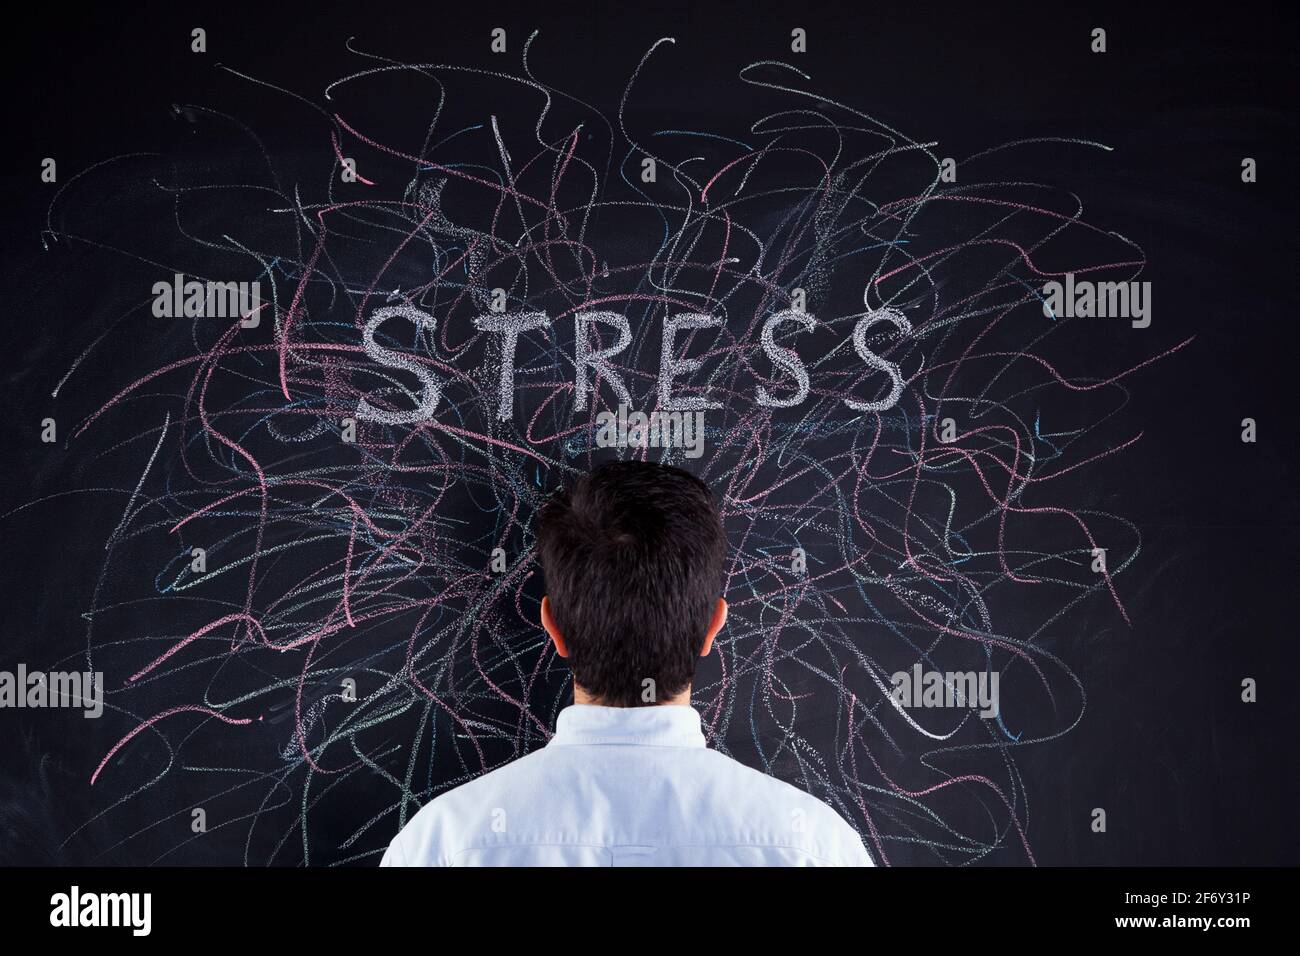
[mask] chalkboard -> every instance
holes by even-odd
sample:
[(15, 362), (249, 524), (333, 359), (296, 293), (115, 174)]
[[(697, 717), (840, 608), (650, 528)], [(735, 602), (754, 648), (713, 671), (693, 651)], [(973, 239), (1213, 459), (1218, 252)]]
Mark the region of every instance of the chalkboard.
[[(1292, 603), (1297, 515), (1294, 401), (1294, 13), (1265, 7), (1210, 25), (1156, 12), (988, 14), (785, 5), (729, 12), (658, 3), (648, 8), (337, 11), (194, 14), (152, 8), (7, 36), (12, 142), (6, 169), (7, 402), (2, 541), (6, 618), (0, 672), (102, 675), (102, 708), (12, 705), (1, 708), (0, 861), (16, 863), (371, 866), (411, 814), (436, 795), (544, 745), (573, 687), (535, 620), (544, 585), (533, 556), (532, 514), (545, 495), (600, 460), (627, 455), (679, 464), (711, 483), (729, 530), (729, 621), (693, 688), (711, 746), (825, 799), (856, 827), (880, 864), (1276, 864), (1296, 858)], [(601, 414), (675, 410), (702, 424), (698, 445), (636, 448), (601, 440)], [(929, 673), (997, 676), (996, 712), (922, 700)]]

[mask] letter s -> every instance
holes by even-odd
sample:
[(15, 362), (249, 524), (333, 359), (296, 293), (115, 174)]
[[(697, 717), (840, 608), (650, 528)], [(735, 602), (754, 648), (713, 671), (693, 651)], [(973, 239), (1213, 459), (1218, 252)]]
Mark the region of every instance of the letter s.
[(384, 347), (374, 341), (375, 331), (389, 318), (402, 317), (432, 333), (435, 327), (435, 318), (407, 304), (379, 308), (367, 322), (363, 331), (363, 344), (366, 354), (379, 364), (409, 372), (420, 380), (423, 386), (422, 395), (416, 408), (405, 412), (392, 412), (374, 407), (364, 397), (358, 404), (356, 418), (393, 425), (415, 423), (431, 418), (440, 398), (440, 386), (434, 376), (418, 362), (403, 354)]
[(795, 321), (808, 331), (814, 330), (816, 323), (813, 316), (791, 309), (774, 313), (765, 321), (761, 335), (762, 347), (774, 365), (790, 374), (796, 380), (797, 388), (795, 395), (785, 399), (779, 399), (771, 395), (763, 385), (757, 385), (758, 404), (767, 407), (793, 407), (804, 401), (810, 389), (809, 374), (795, 350), (781, 347), (775, 343), (774, 332), (776, 326), (785, 321)]
[(866, 333), (872, 326), (885, 321), (892, 322), (904, 335), (911, 334), (912, 327), (908, 319), (895, 309), (887, 307), (877, 311), (869, 312), (860, 319), (854, 329), (853, 336), (855, 350), (868, 366), (886, 372), (892, 380), (890, 395), (883, 402), (862, 402), (848, 398), (844, 399), (846, 405), (857, 411), (876, 412), (888, 410), (897, 404), (903, 389), (903, 380), (898, 366), (871, 353), (866, 344)]

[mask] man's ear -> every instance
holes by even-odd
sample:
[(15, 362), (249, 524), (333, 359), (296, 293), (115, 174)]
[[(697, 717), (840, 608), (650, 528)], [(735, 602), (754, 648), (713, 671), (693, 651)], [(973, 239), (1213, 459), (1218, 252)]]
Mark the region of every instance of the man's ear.
[(568, 654), (563, 638), (558, 629), (552, 616), (549, 598), (545, 595), (541, 601), (540, 612), (540, 623), (554, 644), (558, 655), (563, 658), (567, 658)]
[(720, 598), (715, 606), (714, 612), (702, 646), (700, 657), (707, 656), (711, 649), (715, 637), (725, 624), (727, 619), (728, 607), (726, 600)]

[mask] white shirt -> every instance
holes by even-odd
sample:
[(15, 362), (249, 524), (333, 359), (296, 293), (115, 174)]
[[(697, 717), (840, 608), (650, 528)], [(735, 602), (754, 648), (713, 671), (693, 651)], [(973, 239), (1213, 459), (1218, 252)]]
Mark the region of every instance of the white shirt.
[(687, 705), (664, 705), (627, 708), (572, 704), (559, 713), (556, 732), (546, 746), (441, 795), (420, 810), (392, 841), (381, 861), (382, 866), (873, 866), (858, 833), (830, 806), (791, 785), (750, 768), (706, 746), (698, 711)]

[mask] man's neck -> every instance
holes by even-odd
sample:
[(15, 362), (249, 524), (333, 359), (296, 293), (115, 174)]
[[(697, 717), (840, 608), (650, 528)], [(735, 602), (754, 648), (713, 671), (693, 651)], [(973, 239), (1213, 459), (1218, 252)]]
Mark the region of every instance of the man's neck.
[[(659, 701), (651, 701), (639, 706), (664, 706), (668, 705), (681, 706), (690, 706), (690, 686), (686, 690), (672, 698)], [(603, 706), (610, 706), (587, 692), (575, 683), (574, 688), (574, 703), (578, 705)]]

